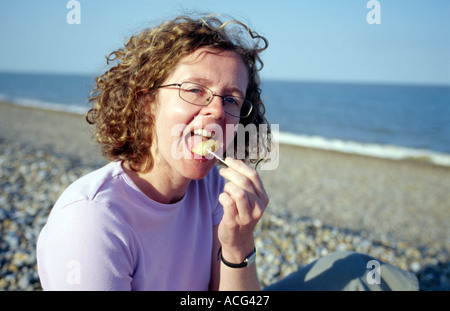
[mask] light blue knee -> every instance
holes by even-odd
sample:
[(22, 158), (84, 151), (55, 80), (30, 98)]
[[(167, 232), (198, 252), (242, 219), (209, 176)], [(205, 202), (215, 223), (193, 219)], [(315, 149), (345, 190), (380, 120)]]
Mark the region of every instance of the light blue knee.
[(372, 291), (381, 290), (418, 290), (418, 284), (417, 279), (414, 274), (385, 263), (370, 256), (352, 251), (345, 251), (341, 252), (335, 252), (318, 259), (286, 277), (280, 281), (265, 288), (264, 290), (273, 291), (317, 291), (364, 290), (368, 290)]

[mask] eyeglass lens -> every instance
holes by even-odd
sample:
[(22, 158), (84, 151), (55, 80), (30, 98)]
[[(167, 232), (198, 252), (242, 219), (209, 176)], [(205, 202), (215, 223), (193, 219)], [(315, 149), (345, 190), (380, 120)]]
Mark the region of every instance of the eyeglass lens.
[(218, 96), (222, 98), (225, 112), (230, 115), (236, 117), (246, 117), (250, 114), (252, 107), (251, 103), (243, 98), (238, 97), (234, 96), (222, 96), (216, 95), (208, 88), (198, 84), (185, 82), (181, 84), (179, 94), (182, 99), (186, 101), (195, 105), (205, 106), (209, 104), (212, 100), (214, 96)]

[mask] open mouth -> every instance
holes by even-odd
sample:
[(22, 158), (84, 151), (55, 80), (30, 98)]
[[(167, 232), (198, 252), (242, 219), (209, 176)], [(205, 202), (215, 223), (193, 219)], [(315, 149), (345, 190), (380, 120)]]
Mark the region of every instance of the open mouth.
[(208, 154), (208, 150), (214, 151), (219, 148), (219, 142), (213, 138), (215, 138), (215, 133), (209, 131), (205, 129), (198, 128), (191, 132), (190, 141), (190, 148), (191, 152), (202, 157), (206, 156)]

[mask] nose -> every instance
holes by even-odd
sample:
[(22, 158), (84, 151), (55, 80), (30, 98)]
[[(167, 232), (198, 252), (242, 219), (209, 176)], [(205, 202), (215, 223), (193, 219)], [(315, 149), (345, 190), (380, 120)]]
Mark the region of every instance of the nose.
[(202, 109), (204, 114), (212, 117), (216, 119), (221, 119), (225, 118), (225, 111), (223, 102), (223, 98), (219, 95), (214, 94), (212, 99), (210, 103)]

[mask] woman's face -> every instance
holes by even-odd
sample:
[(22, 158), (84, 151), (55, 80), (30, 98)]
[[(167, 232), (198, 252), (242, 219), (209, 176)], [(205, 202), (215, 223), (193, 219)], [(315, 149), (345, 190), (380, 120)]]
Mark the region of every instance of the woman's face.
[[(179, 97), (179, 87), (165, 87), (159, 89), (156, 95), (156, 141), (152, 148), (152, 152), (155, 163), (154, 169), (164, 169), (168, 173), (178, 174), (188, 179), (199, 179), (204, 177), (215, 164), (216, 160), (212, 155), (202, 156), (196, 155), (192, 151), (198, 144), (209, 139), (214, 135), (212, 139), (217, 141), (219, 148), (218, 153), (222, 154), (234, 138), (234, 132), (227, 129), (226, 124), (236, 125), (240, 119), (230, 116), (224, 112), (222, 98), (215, 96), (208, 106), (198, 106), (190, 104)], [(212, 90), (214, 94), (221, 95), (232, 95), (245, 98), (248, 81), (248, 72), (244, 63), (238, 54), (232, 51), (219, 52), (201, 48), (181, 60), (170, 76), (166, 80), (163, 85), (191, 82), (199, 84)]]

